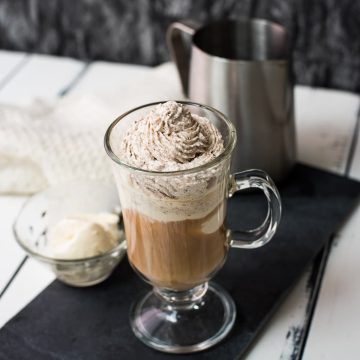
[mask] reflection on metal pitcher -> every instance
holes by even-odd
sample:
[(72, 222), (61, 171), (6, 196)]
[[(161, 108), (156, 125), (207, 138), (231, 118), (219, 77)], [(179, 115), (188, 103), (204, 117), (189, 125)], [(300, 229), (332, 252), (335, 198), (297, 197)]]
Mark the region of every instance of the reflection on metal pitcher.
[(212, 106), (221, 111), (231, 119), (237, 128), (238, 140), (232, 164), (232, 171), (239, 171), (250, 168), (259, 168), (265, 170), (277, 181), (284, 178), (295, 161), (295, 135), (293, 109), (293, 89), (291, 81), (289, 61), (289, 52), (286, 30), (278, 24), (258, 19), (221, 20), (201, 27), (190, 21), (172, 24), (168, 30), (168, 43), (174, 60), (178, 68), (184, 94), (192, 100)]

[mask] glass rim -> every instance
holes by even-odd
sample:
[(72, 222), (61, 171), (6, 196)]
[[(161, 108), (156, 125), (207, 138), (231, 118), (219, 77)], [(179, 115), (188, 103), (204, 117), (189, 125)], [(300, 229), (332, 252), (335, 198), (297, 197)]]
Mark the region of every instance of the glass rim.
[(228, 143), (222, 152), (217, 157), (206, 163), (192, 168), (173, 171), (157, 171), (142, 169), (128, 164), (120, 160), (118, 156), (114, 153), (110, 144), (110, 137), (113, 130), (119, 122), (130, 114), (136, 111), (161, 104), (171, 100), (167, 100), (163, 101), (159, 101), (145, 104), (131, 109), (116, 118), (109, 126), (105, 134), (104, 143), (105, 150), (108, 156), (117, 164), (136, 172), (148, 175), (159, 176), (184, 175), (191, 174), (213, 167), (231, 155), (236, 143), (236, 132), (235, 127), (231, 121), (220, 111), (210, 106), (190, 101), (176, 100), (172, 100), (183, 105), (189, 105), (204, 109), (213, 113), (225, 123), (229, 130), (229, 139)]

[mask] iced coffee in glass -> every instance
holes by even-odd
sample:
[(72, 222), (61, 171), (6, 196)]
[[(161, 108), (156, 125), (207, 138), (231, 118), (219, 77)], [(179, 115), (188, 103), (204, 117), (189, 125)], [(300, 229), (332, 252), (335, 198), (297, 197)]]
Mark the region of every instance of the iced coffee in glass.
[[(227, 335), (234, 323), (236, 311), (234, 302), (224, 289), (209, 281), (225, 262), (227, 253), (230, 247), (252, 248), (262, 246), (272, 238), (280, 221), (281, 205), (277, 189), (267, 174), (259, 170), (252, 170), (230, 175), (230, 159), (236, 140), (235, 128), (225, 116), (213, 108), (195, 103), (168, 101), (168, 102), (148, 104), (127, 112), (113, 122), (105, 135), (105, 147), (113, 162), (113, 167), (123, 213), (128, 251), (129, 262), (138, 274), (153, 286), (153, 290), (134, 304), (130, 315), (132, 328), (137, 337), (146, 344), (161, 351), (183, 353), (203, 350), (217, 343)], [(227, 198), (237, 191), (254, 187), (263, 190), (268, 202), (268, 215), (260, 227), (251, 231), (232, 231), (227, 228), (225, 220)]]

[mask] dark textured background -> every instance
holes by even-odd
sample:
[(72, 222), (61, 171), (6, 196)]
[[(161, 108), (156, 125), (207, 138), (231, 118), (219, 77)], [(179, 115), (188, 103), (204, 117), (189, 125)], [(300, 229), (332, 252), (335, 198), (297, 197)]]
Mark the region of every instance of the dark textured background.
[(293, 47), (294, 71), (296, 83), (350, 90), (360, 93), (360, 0), (354, 0), (121, 0), (0, 0), (0, 48), (62, 55), (91, 60), (97, 59), (153, 65), (158, 64), (168, 59), (168, 52), (165, 45), (164, 36), (167, 26), (173, 21), (184, 18), (193, 18), (204, 22), (215, 18), (258, 17), (274, 20), (286, 26), (291, 36)]

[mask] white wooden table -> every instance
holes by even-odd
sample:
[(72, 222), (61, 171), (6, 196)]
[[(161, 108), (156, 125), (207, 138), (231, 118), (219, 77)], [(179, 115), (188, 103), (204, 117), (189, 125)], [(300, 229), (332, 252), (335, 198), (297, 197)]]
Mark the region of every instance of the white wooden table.
[[(331, 243), (305, 272), (246, 355), (246, 360), (297, 359), (311, 360), (348, 359), (360, 359), (360, 282), (357, 277), (360, 272), (360, 207), (358, 207)], [(360, 142), (359, 137), (360, 125), (360, 96), (342, 92), (296, 87), (295, 92), (299, 161), (360, 180)], [(150, 70), (144, 67), (96, 62), (88, 64), (71, 59), (0, 51), (0, 103), (26, 104), (36, 97), (51, 99), (70, 93), (87, 93), (101, 89), (111, 91), (114, 84), (123, 88), (141, 78)], [(47, 286), (55, 278), (52, 274), (32, 259), (28, 259), (15, 242), (11, 229), (15, 217), (26, 197), (0, 196), (0, 328), (4, 324)]]

